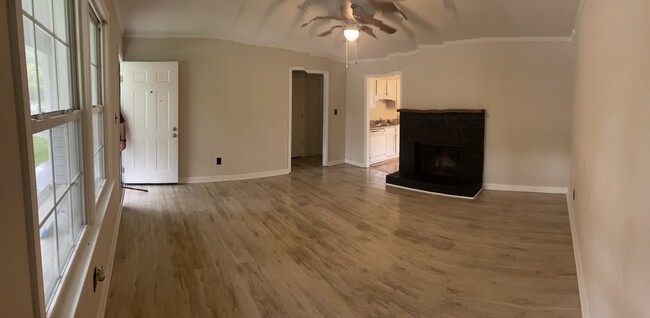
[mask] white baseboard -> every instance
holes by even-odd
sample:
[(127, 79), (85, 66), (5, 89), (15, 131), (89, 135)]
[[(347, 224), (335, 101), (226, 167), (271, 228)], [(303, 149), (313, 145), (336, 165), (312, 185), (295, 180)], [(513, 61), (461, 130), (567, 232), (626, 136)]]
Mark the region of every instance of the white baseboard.
[(254, 179), (274, 176), (285, 175), (290, 173), (290, 169), (282, 169), (280, 170), (270, 171), (254, 173), (233, 175), (209, 176), (195, 177), (191, 177), (179, 178), (179, 183), (202, 183), (211, 182), (232, 181)]
[(570, 222), (573, 247), (574, 255), (576, 264), (576, 268), (579, 291), (580, 300), (582, 313), (582, 318), (590, 318), (589, 306), (586, 289), (583, 268), (581, 258), (579, 239), (577, 231), (577, 227), (575, 221), (575, 217), (573, 209), (573, 202), (572, 197), (567, 191), (567, 204)]
[(343, 164), (346, 162), (344, 161), (346, 160), (343, 159), (339, 160), (329, 161), (327, 164), (327, 166), (333, 166)]
[(365, 163), (358, 162), (346, 159), (345, 158), (345, 163), (348, 164), (359, 167), (366, 168), (366, 167)]
[(485, 183), (483, 188), (487, 190), (505, 191), (522, 192), (544, 193), (555, 194), (565, 194), (569, 191), (567, 187), (558, 187), (536, 186), (515, 185), (501, 184)]

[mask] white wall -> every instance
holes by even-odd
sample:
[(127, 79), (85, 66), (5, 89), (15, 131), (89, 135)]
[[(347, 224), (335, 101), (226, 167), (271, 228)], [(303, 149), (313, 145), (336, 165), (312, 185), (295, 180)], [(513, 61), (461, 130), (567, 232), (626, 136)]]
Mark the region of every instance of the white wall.
[[(179, 95), (180, 128), (179, 173), (181, 179), (251, 174), (288, 169), (289, 111), (289, 67), (300, 66), (313, 70), (329, 71), (329, 161), (344, 159), (345, 119), (345, 68), (344, 64), (298, 52), (240, 44), (229, 41), (212, 39), (139, 39), (125, 38), (125, 59), (129, 61), (179, 61), (180, 90)], [(223, 157), (222, 166), (215, 166), (215, 157)], [(338, 109), (338, 115), (334, 115), (334, 109)]]
[(482, 108), (487, 110), (486, 133), (485, 182), (498, 184), (555, 187), (565, 187), (569, 184), (570, 128), (570, 108), (572, 100), (574, 59), (574, 44), (569, 41), (538, 41), (471, 42), (426, 49), (408, 56), (396, 56), (383, 60), (351, 64), (348, 73), (346, 140), (346, 159), (355, 162), (364, 162), (364, 75), (402, 71), (402, 109)]
[(12, 74), (11, 70), (12, 64), (10, 49), (8, 12), (7, 3), (3, 1), (0, 5), (0, 64), (3, 70), (0, 74), (0, 92), (3, 114), (0, 118), (0, 148), (4, 154), (0, 158), (0, 254), (2, 258), (0, 262), (0, 315), (8, 317), (30, 317), (34, 314), (32, 296), (35, 291), (32, 285), (36, 280), (35, 276), (30, 270), (28, 231), (29, 226), (26, 219), (26, 211), (23, 188), (24, 184), (21, 172), (24, 162), (21, 153), (18, 127), (19, 123), (15, 108), (14, 89)]
[(573, 123), (573, 154), (571, 186), (576, 189), (576, 200), (572, 202), (586, 292), (591, 317), (650, 317), (650, 172), (650, 36), (650, 0), (609, 1), (605, 0), (589, 0), (585, 2), (577, 32), (577, 49), (578, 55)]

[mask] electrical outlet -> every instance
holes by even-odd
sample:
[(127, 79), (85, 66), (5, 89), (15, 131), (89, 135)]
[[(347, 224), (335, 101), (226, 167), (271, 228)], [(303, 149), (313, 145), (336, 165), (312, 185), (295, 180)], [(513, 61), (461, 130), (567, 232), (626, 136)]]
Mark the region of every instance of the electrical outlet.
[(222, 163), (221, 157), (217, 157), (219, 158), (216, 158), (216, 165), (221, 165)]
[(338, 111), (338, 109), (334, 109), (334, 115), (337, 115)]
[(574, 201), (576, 197), (576, 191), (577, 190), (573, 189), (573, 194), (572, 197)]

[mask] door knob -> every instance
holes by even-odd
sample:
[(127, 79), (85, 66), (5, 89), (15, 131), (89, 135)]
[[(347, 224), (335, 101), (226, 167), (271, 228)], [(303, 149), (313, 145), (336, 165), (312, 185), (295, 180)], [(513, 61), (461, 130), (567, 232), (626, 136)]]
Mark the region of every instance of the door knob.
[(177, 136), (177, 134), (175, 133), (171, 135), (173, 136), (171, 137), (176, 138)]

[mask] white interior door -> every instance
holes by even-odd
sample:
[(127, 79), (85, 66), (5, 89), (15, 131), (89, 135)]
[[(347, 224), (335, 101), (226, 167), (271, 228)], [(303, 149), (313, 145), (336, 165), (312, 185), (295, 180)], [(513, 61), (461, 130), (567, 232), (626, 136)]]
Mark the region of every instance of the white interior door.
[(123, 111), (126, 123), (127, 137), (127, 146), (122, 154), (123, 170), (123, 183), (146, 184), (178, 183), (178, 137), (179, 133), (178, 118), (178, 62), (123, 62), (121, 66)]

